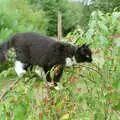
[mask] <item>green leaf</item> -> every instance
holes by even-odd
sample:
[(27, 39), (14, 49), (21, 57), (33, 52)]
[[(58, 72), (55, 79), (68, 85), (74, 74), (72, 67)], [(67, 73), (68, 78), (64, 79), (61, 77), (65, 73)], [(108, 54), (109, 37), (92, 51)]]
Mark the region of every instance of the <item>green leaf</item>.
[(107, 27), (103, 22), (99, 21), (98, 22), (99, 26), (102, 31), (103, 29), (103, 31), (108, 33), (108, 28)]
[(64, 100), (63, 100), (57, 104), (56, 107), (57, 108), (61, 108), (64, 103)]
[(14, 120), (25, 120), (25, 115), (27, 108), (26, 107), (28, 106), (24, 107), (25, 106), (21, 104), (17, 104), (19, 105), (16, 105), (15, 109), (13, 113), (14, 113)]
[(117, 105), (113, 106), (113, 109), (119, 111), (120, 111), (120, 101)]
[(68, 120), (70, 116), (68, 113), (64, 114), (60, 119), (61, 120)]

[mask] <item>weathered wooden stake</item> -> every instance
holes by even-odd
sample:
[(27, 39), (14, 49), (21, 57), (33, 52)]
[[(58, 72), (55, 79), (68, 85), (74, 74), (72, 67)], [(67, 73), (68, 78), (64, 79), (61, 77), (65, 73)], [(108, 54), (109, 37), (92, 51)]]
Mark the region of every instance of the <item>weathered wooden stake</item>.
[(58, 40), (61, 40), (62, 38), (62, 14), (59, 10), (58, 12)]

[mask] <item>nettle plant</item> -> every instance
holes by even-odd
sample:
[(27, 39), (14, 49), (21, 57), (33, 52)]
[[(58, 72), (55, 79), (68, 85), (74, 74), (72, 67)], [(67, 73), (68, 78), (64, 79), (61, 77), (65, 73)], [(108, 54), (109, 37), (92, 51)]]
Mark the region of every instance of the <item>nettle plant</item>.
[(91, 42), (95, 44), (92, 45), (96, 48), (100, 48), (98, 49), (96, 49), (99, 54), (101, 50), (102, 51), (104, 52), (103, 58), (104, 56), (105, 61), (105, 65), (106, 64), (110, 63), (109, 64), (111, 67), (111, 69), (117, 69), (112, 67), (116, 67), (120, 68), (119, 67), (120, 53), (119, 51), (120, 49), (120, 18), (120, 12), (113, 12), (112, 14), (106, 13), (108, 14), (104, 14), (100, 11), (96, 11), (91, 14), (91, 18), (89, 24), (88, 23), (89, 28), (87, 32), (86, 33), (86, 40)]
[[(120, 82), (119, 76), (120, 68), (120, 12), (114, 12), (110, 14), (110, 13), (105, 14), (98, 10), (99, 11), (94, 11), (91, 15), (89, 23), (87, 32), (83, 32), (85, 31), (79, 29), (75, 30), (72, 34), (68, 34), (69, 37), (67, 37), (68, 41), (73, 40), (72, 43), (74, 40), (72, 39), (76, 38), (78, 39), (76, 44), (80, 44), (83, 41), (89, 43), (91, 43), (91, 47), (93, 51), (93, 66), (91, 67), (96, 66), (98, 69), (98, 73), (102, 74), (100, 75), (101, 77), (99, 78), (97, 74), (93, 75), (95, 76), (95, 79), (92, 78), (93, 74), (93, 71), (91, 71), (88, 75), (88, 72), (86, 70), (84, 75), (87, 75), (92, 82), (93, 79), (93, 84), (95, 81), (95, 84), (96, 90), (99, 95), (103, 95), (98, 99), (103, 100), (105, 100), (105, 102), (101, 103), (102, 102), (98, 101), (97, 102), (102, 105), (98, 107), (95, 107), (96, 111), (95, 112), (97, 115), (98, 117), (97, 110), (103, 109), (102, 108), (103, 103), (105, 107), (104, 112), (100, 111), (102, 112), (99, 113), (103, 115), (100, 115), (105, 117), (106, 114), (106, 118), (110, 118), (114, 120), (114, 119), (118, 119), (117, 111), (119, 111), (120, 109), (120, 104), (118, 96), (119, 92)], [(96, 102), (93, 106), (92, 102), (95, 100), (92, 96), (92, 98), (90, 101), (92, 105), (91, 108), (91, 109), (97, 104)], [(90, 93), (93, 93), (93, 89), (92, 87)], [(90, 86), (89, 84), (88, 89)], [(82, 34), (82, 38), (81, 36)]]
[(91, 48), (93, 48), (93, 53), (97, 54), (97, 56), (101, 57), (101, 56), (105, 59), (101, 61), (104, 62), (102, 65), (105, 63), (106, 64), (107, 64), (109, 60), (109, 65), (113, 67), (113, 65), (114, 63), (116, 68), (116, 65), (119, 69), (119, 63), (118, 61), (120, 60), (119, 56), (120, 56), (120, 37), (120, 12), (114, 12), (111, 14), (109, 13), (105, 14), (98, 10), (99, 11), (94, 11), (91, 15), (88, 26), (88, 28), (87, 32), (86, 32), (79, 27), (77, 27), (77, 28), (73, 33), (69, 33), (67, 36), (68, 41), (69, 41), (76, 44), (80, 44), (86, 42), (91, 44)]
[[(101, 47), (105, 48), (103, 47), (107, 47), (105, 45), (108, 45), (108, 48), (111, 44), (112, 45), (110, 41), (109, 43), (110, 38), (113, 36), (114, 36), (118, 37), (120, 33), (120, 23), (119, 21), (120, 17), (120, 13), (118, 12), (113, 12), (112, 14), (106, 13), (108, 14), (104, 14), (100, 11), (96, 11), (92, 13), (91, 16), (88, 26), (89, 28), (87, 32), (86, 33), (86, 37), (88, 42), (89, 40), (95, 43), (97, 44), (95, 45), (104, 45)], [(116, 43), (117, 41), (118, 40), (113, 41)], [(118, 46), (120, 46), (119, 44)]]

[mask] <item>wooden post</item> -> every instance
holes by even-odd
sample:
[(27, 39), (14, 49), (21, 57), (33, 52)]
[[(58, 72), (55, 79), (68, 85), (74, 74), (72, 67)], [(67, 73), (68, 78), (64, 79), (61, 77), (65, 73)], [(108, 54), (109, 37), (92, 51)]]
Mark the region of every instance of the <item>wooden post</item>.
[(58, 40), (61, 40), (62, 38), (62, 15), (60, 11), (58, 11)]

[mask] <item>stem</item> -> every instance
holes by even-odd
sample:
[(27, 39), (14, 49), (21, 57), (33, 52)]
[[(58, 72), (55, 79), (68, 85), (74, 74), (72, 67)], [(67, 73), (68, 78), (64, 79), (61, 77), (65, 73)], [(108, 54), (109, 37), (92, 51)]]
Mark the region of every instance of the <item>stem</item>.
[(0, 97), (0, 103), (2, 101), (5, 96), (6, 95), (7, 95), (9, 91), (11, 91), (14, 87), (20, 80), (19, 78), (18, 80), (14, 81), (6, 91), (4, 92), (3, 93)]

